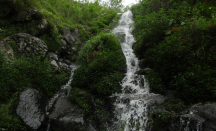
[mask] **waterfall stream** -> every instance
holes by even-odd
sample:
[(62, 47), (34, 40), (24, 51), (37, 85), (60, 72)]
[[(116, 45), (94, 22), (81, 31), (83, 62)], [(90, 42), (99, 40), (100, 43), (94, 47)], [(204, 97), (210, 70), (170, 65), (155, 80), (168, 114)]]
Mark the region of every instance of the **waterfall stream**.
[(135, 41), (134, 37), (131, 33), (133, 29), (133, 21), (132, 19), (133, 15), (131, 11), (128, 11), (123, 14), (119, 21), (119, 23), (117, 27), (113, 29), (112, 33), (115, 34), (121, 45), (122, 49), (123, 52), (126, 58), (127, 70), (126, 76), (123, 79), (121, 83), (122, 87), (122, 93), (117, 94), (113, 94), (117, 99), (115, 103), (114, 102), (115, 110), (115, 115), (116, 119), (112, 128), (112, 130), (116, 130), (116, 131), (120, 130), (129, 131), (145, 131), (148, 123), (148, 117), (147, 119), (148, 109), (148, 100), (151, 98), (148, 98), (152, 95), (149, 93), (149, 88), (148, 84), (143, 75), (139, 75), (135, 73), (140, 70), (139, 65), (138, 66), (139, 61), (138, 59), (133, 52), (132, 46)]

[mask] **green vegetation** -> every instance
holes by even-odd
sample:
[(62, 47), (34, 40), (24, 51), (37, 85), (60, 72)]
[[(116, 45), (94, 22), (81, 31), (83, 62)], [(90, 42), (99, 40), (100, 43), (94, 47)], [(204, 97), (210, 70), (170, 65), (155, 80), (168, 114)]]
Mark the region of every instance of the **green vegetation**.
[(126, 61), (121, 49), (121, 47), (114, 35), (101, 33), (95, 37), (94, 37), (86, 44), (82, 50), (79, 55), (79, 62), (83, 65), (80, 67), (75, 71), (72, 83), (72, 86), (84, 89), (92, 93), (93, 94), (100, 96), (105, 96), (110, 95), (115, 92), (120, 90), (121, 88), (120, 84), (119, 83), (121, 80), (125, 71), (126, 67)]
[(19, 117), (14, 115), (12, 115), (15, 111), (15, 106), (17, 102), (17, 99), (18, 93), (15, 93), (12, 97), (8, 103), (2, 104), (1, 103), (0, 110), (0, 128), (1, 130), (5, 129), (12, 130), (25, 130), (26, 127), (23, 125)]
[[(0, 3), (0, 8), (2, 9), (0, 12), (0, 40), (7, 36), (17, 33), (21, 32), (30, 34), (34, 36), (38, 36), (40, 38), (45, 41), (48, 46), (49, 50), (54, 52), (56, 51), (60, 51), (62, 45), (60, 41), (64, 32), (64, 27), (68, 27), (72, 32), (76, 28), (80, 29), (81, 41), (86, 41), (92, 36), (91, 33), (96, 34), (106, 29), (112, 21), (117, 15), (117, 11), (120, 7), (119, 3), (122, 1), (111, 0), (110, 3), (117, 3), (119, 6), (114, 8), (109, 8), (111, 7), (99, 5), (98, 0), (93, 3), (87, 1), (83, 2), (70, 0), (71, 1), (65, 0), (51, 0), (53, 1), (41, 0), (37, 1), (33, 0), (17, 0), (13, 1), (3, 0)], [(38, 32), (38, 27), (39, 23), (42, 18), (46, 19), (48, 23), (48, 27), (46, 31)], [(33, 16), (29, 16), (29, 10), (35, 7), (38, 9), (38, 13), (34, 14)]]
[[(145, 0), (138, 4), (133, 6), (132, 10), (134, 14), (135, 26), (134, 34), (137, 41), (133, 46), (135, 54), (141, 59), (144, 59), (141, 65), (142, 70), (141, 73), (146, 74), (150, 84), (150, 87), (156, 92), (164, 94), (166, 90), (175, 90), (177, 96), (183, 99), (187, 103), (192, 103), (204, 101), (214, 101), (216, 97), (216, 79), (215, 75), (216, 71), (215, 65), (216, 57), (215, 50), (216, 48), (215, 43), (216, 39), (215, 35), (216, 31), (216, 20), (215, 16), (216, 10), (216, 2), (211, 0), (201, 1), (203, 0), (191, 0), (187, 1), (171, 0)], [(150, 68), (151, 70), (146, 71), (146, 68)]]
[[(92, 38), (84, 47), (79, 54), (78, 62), (82, 65), (75, 72), (73, 77), (72, 86), (72, 90), (70, 94), (70, 99), (76, 103), (84, 109), (90, 118), (95, 120), (99, 123), (107, 121), (111, 114), (111, 99), (106, 97), (113, 93), (121, 90), (121, 86), (119, 82), (122, 80), (124, 73), (126, 69), (126, 61), (122, 51), (119, 43), (114, 35), (105, 33), (100, 33), (100, 34)], [(104, 127), (99, 127), (102, 128)]]
[[(1, 89), (0, 94), (0, 99), (1, 103), (7, 102), (7, 100), (10, 100), (11, 95), (17, 92), (18, 92), (25, 87), (33, 87), (43, 92), (48, 96), (52, 96), (59, 88), (59, 87), (65, 83), (66, 83), (67, 79), (68, 79), (66, 73), (60, 71), (59, 74), (52, 74), (52, 65), (51, 67), (50, 62), (47, 58), (42, 61), (38, 57), (34, 56), (33, 58), (27, 58), (21, 57), (9, 62), (8, 61), (0, 60), (2, 64), (0, 66), (0, 85)], [(1, 53), (1, 58), (3, 58), (2, 54)]]
[(171, 119), (171, 115), (167, 113), (157, 113), (153, 112), (152, 114), (152, 118), (149, 120), (152, 122), (152, 126), (151, 130), (154, 131), (164, 131), (165, 128), (165, 130), (168, 128), (166, 128), (169, 123), (170, 125), (170, 119), (171, 121), (170, 117)]

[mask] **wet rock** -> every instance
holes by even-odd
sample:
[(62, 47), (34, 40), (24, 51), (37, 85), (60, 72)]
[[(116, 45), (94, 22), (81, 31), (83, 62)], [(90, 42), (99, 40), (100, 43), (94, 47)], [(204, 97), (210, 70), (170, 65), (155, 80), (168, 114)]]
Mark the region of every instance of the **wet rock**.
[(8, 43), (4, 41), (0, 41), (0, 50), (4, 53), (5, 57), (11, 60), (14, 59), (13, 49), (11, 47)]
[(209, 103), (205, 104), (199, 104), (195, 105), (188, 110), (191, 111), (197, 111), (194, 114), (198, 115), (203, 118), (205, 119), (205, 121), (203, 125), (203, 131), (215, 131), (216, 127), (216, 103)]
[(125, 38), (126, 34), (123, 32), (119, 32), (115, 33), (116, 38), (118, 39), (119, 43), (121, 43), (125, 42)]
[(15, 42), (18, 47), (18, 50), (16, 52), (19, 54), (21, 54), (25, 56), (31, 56), (33, 54), (43, 57), (45, 57), (48, 50), (47, 45), (40, 39), (36, 37), (30, 35), (26, 33), (20, 33), (7, 37), (2, 41), (7, 42), (8, 42), (8, 43), (12, 41)]
[(26, 88), (25, 90), (21, 92), (19, 98), (19, 102), (16, 111), (17, 115), (22, 119), (24, 123), (30, 127), (32, 129), (38, 129), (42, 124), (45, 119), (45, 107), (47, 103), (46, 98), (46, 97), (41, 94), (41, 93), (34, 89), (30, 88)]
[(156, 112), (163, 112), (171, 114), (171, 120), (168, 126), (164, 129), (161, 131), (215, 131), (216, 127), (216, 103), (208, 103), (204, 104), (197, 104), (179, 113), (172, 113), (167, 111), (163, 109), (158, 110), (160, 109), (153, 110)]

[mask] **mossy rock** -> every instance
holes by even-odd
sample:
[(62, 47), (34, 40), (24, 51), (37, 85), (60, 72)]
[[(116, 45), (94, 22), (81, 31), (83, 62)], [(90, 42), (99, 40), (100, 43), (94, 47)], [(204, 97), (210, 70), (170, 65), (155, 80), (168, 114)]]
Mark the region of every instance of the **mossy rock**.
[(83, 88), (89, 91), (93, 94), (95, 94), (101, 96), (106, 95), (110, 95), (115, 92), (120, 90), (121, 88), (119, 82), (122, 80), (124, 72), (126, 71), (126, 61), (120, 45), (118, 41), (114, 35), (101, 33), (95, 37), (94, 37), (85, 45), (83, 49), (80, 53), (79, 56), (79, 60), (82, 64), (82, 66), (75, 71), (72, 83), (72, 86), (80, 88)]

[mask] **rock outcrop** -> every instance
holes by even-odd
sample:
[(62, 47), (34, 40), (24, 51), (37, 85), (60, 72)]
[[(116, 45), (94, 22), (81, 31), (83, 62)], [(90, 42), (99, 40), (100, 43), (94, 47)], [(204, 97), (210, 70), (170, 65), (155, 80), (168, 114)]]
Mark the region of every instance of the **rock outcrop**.
[(3, 41), (8, 43), (11, 42), (15, 42), (17, 46), (17, 51), (15, 51), (19, 54), (21, 54), (25, 56), (31, 56), (32, 54), (37, 55), (43, 57), (45, 57), (47, 52), (48, 52), (48, 48), (45, 42), (38, 38), (30, 35), (26, 33), (20, 33), (13, 35), (5, 38), (4, 40), (3, 38)]
[(30, 127), (30, 129), (37, 129), (41, 126), (45, 119), (45, 112), (46, 114), (45, 108), (48, 101), (47, 101), (48, 99), (46, 97), (36, 90), (31, 88), (26, 88), (25, 90), (21, 92), (19, 98), (19, 102), (16, 111), (17, 115), (22, 119), (24, 123)]
[(170, 131), (186, 131), (184, 130), (193, 131), (215, 131), (216, 129), (216, 103), (209, 103), (205, 104), (197, 104), (190, 108), (180, 113), (179, 114), (179, 115), (173, 117), (173, 120), (171, 121), (171, 125), (169, 128)]

